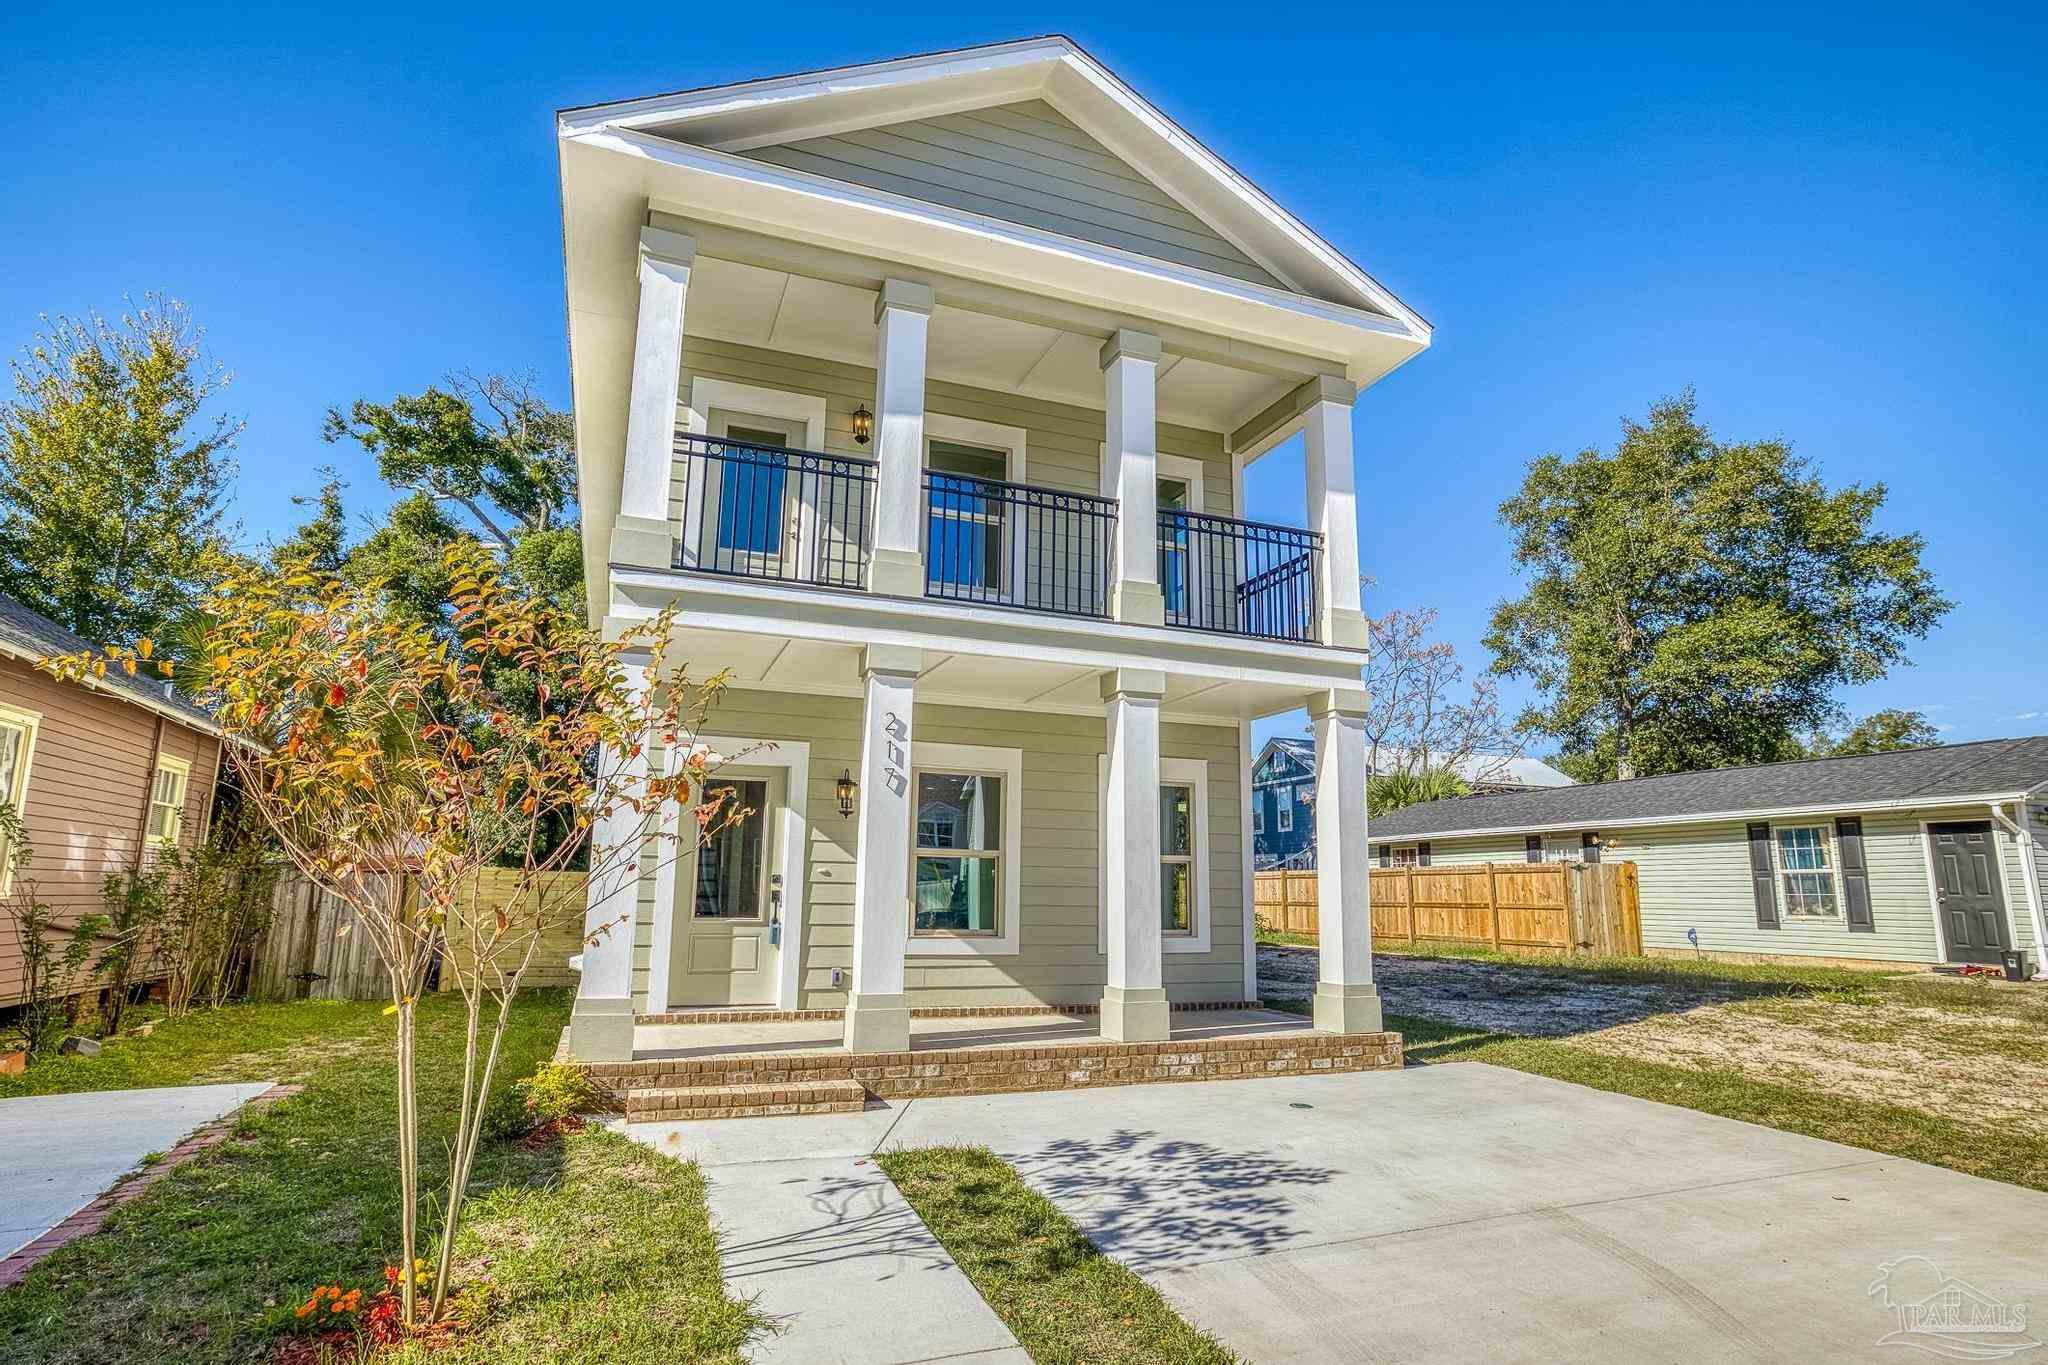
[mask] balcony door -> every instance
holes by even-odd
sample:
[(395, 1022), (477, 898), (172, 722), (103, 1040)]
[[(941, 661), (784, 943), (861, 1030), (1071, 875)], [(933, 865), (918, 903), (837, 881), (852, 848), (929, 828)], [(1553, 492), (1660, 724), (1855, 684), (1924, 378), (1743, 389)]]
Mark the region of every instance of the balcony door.
[[(781, 821), (786, 818), (786, 775), (782, 769), (724, 768), (710, 784), (713, 791), (731, 790), (717, 818), (718, 831), (697, 846), (678, 849), (676, 922), (670, 971), (670, 1004), (680, 1007), (773, 1005), (775, 1001), (781, 949), (779, 944), (783, 890), (773, 865), (774, 851), (782, 843)], [(686, 831), (695, 826), (694, 811), (685, 811), (681, 824)]]
[(795, 496), (801, 477), (793, 477), (788, 459), (777, 451), (800, 446), (805, 431), (801, 422), (712, 409), (708, 434), (722, 442), (708, 465), (699, 515), (690, 521), (705, 542), (698, 547), (698, 564), (714, 571), (752, 576), (779, 577), (781, 567), (795, 556), (801, 527)]
[(1021, 566), (1015, 561), (1022, 546), (1011, 525), (1004, 490), (990, 487), (982, 481), (1004, 482), (1008, 472), (1008, 452), (934, 438), (927, 445), (928, 496), (926, 557), (928, 582), (946, 589), (946, 596), (999, 603), (1009, 600)]

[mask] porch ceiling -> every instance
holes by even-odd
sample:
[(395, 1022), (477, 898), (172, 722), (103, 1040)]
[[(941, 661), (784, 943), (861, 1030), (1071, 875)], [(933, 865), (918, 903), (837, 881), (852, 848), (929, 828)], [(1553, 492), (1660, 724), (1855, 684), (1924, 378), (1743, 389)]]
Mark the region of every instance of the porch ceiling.
[[(685, 328), (690, 335), (872, 367), (876, 357), (875, 293), (869, 289), (752, 264), (700, 255), (692, 272)], [(932, 311), (927, 368), (929, 379), (1041, 398), (1099, 410), (1105, 405), (1097, 337), (1040, 323), (940, 304)], [(1158, 412), (1162, 421), (1212, 431), (1230, 431), (1300, 382), (1168, 352), (1159, 369)]]
[[(861, 695), (861, 645), (684, 627), (676, 632), (668, 665), (698, 680), (728, 669), (733, 686), (852, 696)], [(926, 649), (918, 684), (918, 700), (926, 703), (1091, 714), (1101, 712), (1100, 667)], [(1306, 689), (1300, 685), (1275, 684), (1168, 672), (1162, 711), (1166, 719), (1226, 723), (1250, 719), (1302, 705)]]

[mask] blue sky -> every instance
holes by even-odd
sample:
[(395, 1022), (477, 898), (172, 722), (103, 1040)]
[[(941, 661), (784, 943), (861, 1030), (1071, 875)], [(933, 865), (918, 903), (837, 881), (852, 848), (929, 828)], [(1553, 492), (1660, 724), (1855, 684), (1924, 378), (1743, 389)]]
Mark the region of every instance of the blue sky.
[[(287, 526), (324, 462), (341, 467), (359, 504), (377, 497), (373, 470), (317, 433), (327, 405), (420, 389), (450, 369), (529, 371), (567, 400), (552, 111), (559, 106), (1047, 31), (1068, 32), (1434, 322), (1436, 347), (1363, 397), (1355, 418), (1371, 608), (1431, 605), (1475, 672), (1488, 612), (1515, 585), (1494, 511), (1534, 455), (1614, 442), (1620, 417), (1690, 383), (1723, 438), (1787, 437), (1833, 481), (1884, 481), (1892, 491), (1883, 524), (1926, 534), (1929, 561), (1958, 608), (1903, 671), (1846, 699), (1858, 711), (1893, 705), (1926, 709), (1952, 739), (2048, 731), (2048, 641), (2040, 627), (2048, 419), (2039, 330), (2047, 311), (2048, 13), (2042, 6), (1604, 7), (1175, 7), (1169, 32), (1145, 9), (1110, 16), (1068, 6), (475, 7), (327, 7), (298, 16), (154, 5), (31, 3), (10, 13), (0, 69), (0, 132), (9, 151), (0, 203), (0, 348), (13, 352), (47, 312), (119, 308), (122, 294), (160, 288), (190, 302), (235, 378), (227, 407), (247, 417), (238, 515), (251, 542)], [(1280, 455), (1253, 470), (1251, 514), (1299, 520), (1299, 470)]]

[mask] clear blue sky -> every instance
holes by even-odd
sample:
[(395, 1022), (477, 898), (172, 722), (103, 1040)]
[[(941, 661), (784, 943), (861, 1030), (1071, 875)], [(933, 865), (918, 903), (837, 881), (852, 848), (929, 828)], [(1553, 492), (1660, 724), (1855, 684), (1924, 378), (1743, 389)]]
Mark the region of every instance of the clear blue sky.
[[(160, 288), (190, 302), (235, 378), (228, 406), (247, 417), (238, 514), (252, 542), (287, 526), (324, 462), (341, 466), (359, 503), (376, 496), (373, 470), (317, 435), (327, 405), (419, 389), (454, 367), (532, 372), (567, 400), (552, 111), (561, 106), (1049, 31), (1068, 32), (1434, 322), (1436, 347), (1361, 399), (1356, 419), (1366, 566), (1379, 582), (1370, 607), (1433, 605), (1471, 668), (1492, 603), (1515, 588), (1494, 510), (1534, 455), (1613, 443), (1619, 418), (1690, 382), (1723, 438), (1788, 437), (1834, 481), (1885, 481), (1887, 527), (1924, 531), (1941, 585), (1960, 605), (1908, 668), (1848, 700), (1926, 709), (1952, 739), (2048, 731), (2043, 595), (2048, 413), (2041, 328), (2048, 313), (2048, 11), (2041, 6), (1644, 8), (1182, 6), (1105, 16), (1070, 6), (651, 6), (327, 7), (296, 17), (159, 5), (29, 3), (10, 12), (0, 55), (0, 349), (15, 350), (47, 311), (120, 308), (122, 294)], [(1300, 475), (1277, 458), (1254, 469), (1251, 514), (1297, 521)]]

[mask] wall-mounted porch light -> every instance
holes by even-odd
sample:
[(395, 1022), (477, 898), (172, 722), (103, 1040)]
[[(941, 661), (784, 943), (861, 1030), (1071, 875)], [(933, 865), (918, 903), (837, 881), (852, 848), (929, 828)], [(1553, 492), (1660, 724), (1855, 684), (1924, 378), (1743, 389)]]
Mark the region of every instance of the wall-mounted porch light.
[(836, 784), (836, 794), (839, 808), (843, 817), (850, 817), (855, 811), (855, 796), (858, 784), (852, 778), (849, 770), (842, 769), (842, 774)]
[(873, 416), (863, 404), (857, 408), (852, 417), (854, 441), (860, 445), (868, 444), (872, 435)]

